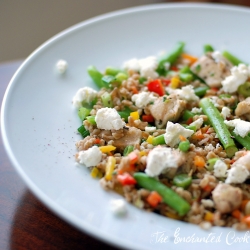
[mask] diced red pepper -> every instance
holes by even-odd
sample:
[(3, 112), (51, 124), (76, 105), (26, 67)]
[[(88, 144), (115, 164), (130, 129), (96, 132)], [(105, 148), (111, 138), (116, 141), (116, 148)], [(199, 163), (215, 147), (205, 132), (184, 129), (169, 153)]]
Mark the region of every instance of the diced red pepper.
[(145, 122), (149, 122), (150, 123), (154, 122), (154, 117), (151, 115), (142, 115), (142, 120)]
[(152, 191), (149, 195), (146, 200), (147, 200), (147, 201), (152, 207), (156, 207), (162, 200), (162, 198), (156, 191)]
[(190, 117), (186, 122), (187, 125), (191, 124), (193, 121), (193, 117)]
[(157, 80), (154, 80), (150, 82), (149, 82), (147, 86), (149, 91), (157, 93), (159, 96), (163, 96), (165, 93), (165, 91), (161, 80), (159, 79), (155, 79)]
[(171, 82), (171, 80), (169, 79), (162, 79), (162, 81), (161, 79), (162, 83), (166, 85), (167, 87)]
[(136, 184), (136, 180), (128, 173), (126, 172), (122, 174), (118, 174), (117, 177), (118, 181), (123, 185), (132, 185)]
[(96, 138), (94, 142), (94, 144), (100, 144), (101, 142), (99, 138)]
[(179, 71), (178, 67), (174, 66), (172, 66), (171, 65), (170, 70), (175, 71)]
[(136, 163), (138, 160), (138, 156), (134, 151), (130, 153), (129, 152), (128, 156), (130, 160), (130, 164), (132, 164), (132, 165)]

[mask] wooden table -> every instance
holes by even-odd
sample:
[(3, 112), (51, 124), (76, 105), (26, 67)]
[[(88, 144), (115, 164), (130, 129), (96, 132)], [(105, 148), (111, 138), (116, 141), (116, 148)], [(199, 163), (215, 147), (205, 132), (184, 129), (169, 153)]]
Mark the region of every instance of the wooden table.
[[(75, 250), (79, 249), (84, 250), (98, 249), (107, 250), (116, 250), (117, 248), (112, 247), (79, 231), (60, 219), (43, 205), (27, 188), (25, 184), (16, 172), (7, 157), (1, 138), (0, 141), (0, 250), (13, 249), (21, 249), (25, 250), (32, 249), (48, 249), (52, 250), (57, 249), (61, 250), (66, 249)], [(2, 99), (7, 86), (12, 76), (21, 63), (21, 61), (18, 61), (0, 64), (0, 98)]]

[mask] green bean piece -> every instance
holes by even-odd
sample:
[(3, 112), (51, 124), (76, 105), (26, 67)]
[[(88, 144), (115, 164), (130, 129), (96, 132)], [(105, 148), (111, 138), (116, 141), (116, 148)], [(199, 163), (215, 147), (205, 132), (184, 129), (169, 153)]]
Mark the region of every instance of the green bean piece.
[(181, 187), (185, 189), (186, 189), (190, 186), (192, 182), (192, 178), (186, 174), (178, 174), (180, 175), (176, 175), (173, 179), (173, 182), (175, 186)]
[(212, 171), (214, 168), (214, 166), (216, 162), (219, 158), (212, 158), (207, 161), (207, 164), (206, 168), (210, 171)]
[(226, 98), (231, 98), (231, 95), (229, 94), (220, 94), (219, 96), (221, 99)]
[(249, 97), (250, 95), (250, 82), (246, 82), (238, 87), (238, 93), (244, 96), (245, 97)]
[(134, 146), (133, 145), (130, 145), (126, 146), (123, 152), (123, 156), (126, 156), (134, 150)]
[(181, 150), (179, 151), (186, 152), (189, 150), (190, 146), (190, 143), (187, 139), (186, 141), (182, 141), (180, 142), (178, 148)]
[(152, 145), (156, 146), (157, 145), (167, 144), (166, 143), (164, 138), (164, 134), (157, 136), (152, 139)]
[(123, 80), (127, 80), (128, 76), (127, 74), (123, 72), (120, 72), (115, 76), (117, 81), (121, 83), (122, 83)]
[(202, 86), (194, 88), (194, 90), (195, 94), (199, 97), (203, 97), (206, 93), (209, 88), (208, 86)]
[(164, 202), (172, 208), (181, 216), (182, 216), (188, 213), (190, 209), (190, 206), (188, 202), (176, 193), (173, 190), (154, 178), (149, 176), (144, 173), (143, 173), (138, 172), (133, 175), (136, 180), (138, 185), (148, 190), (158, 192), (161, 197), (162, 197)]
[(192, 71), (188, 66), (185, 66), (181, 68), (179, 72), (180, 74), (183, 73), (187, 73), (192, 74), (194, 80), (199, 80), (201, 82), (206, 84), (205, 80), (201, 78)]
[(92, 125), (96, 125), (95, 116), (88, 116), (87, 115), (86, 120), (88, 120), (88, 122)]
[(218, 110), (210, 100), (209, 98), (203, 98), (200, 102), (200, 107), (202, 108), (203, 112), (208, 118), (213, 127), (217, 134), (221, 143), (223, 145), (228, 157), (232, 157), (238, 150), (236, 146), (226, 125)]
[(226, 59), (232, 63), (232, 64), (237, 66), (238, 65), (241, 63), (245, 63), (243, 61), (233, 55), (229, 52), (227, 51), (223, 51), (222, 54)]
[(116, 76), (118, 73), (123, 72), (122, 70), (117, 68), (111, 67), (107, 67), (105, 70), (105, 75), (107, 75)]
[(170, 53), (163, 56), (159, 59), (158, 67), (156, 71), (161, 75), (165, 75), (167, 71), (164, 64), (169, 63), (172, 65), (174, 63), (175, 63), (178, 58), (183, 52), (185, 44), (184, 42), (178, 42), (175, 46), (173, 50)]
[(144, 77), (140, 77), (139, 79), (139, 83), (142, 84), (148, 79)]
[(124, 110), (120, 111), (118, 111), (118, 113), (121, 117), (122, 118), (123, 118), (125, 122), (128, 122), (128, 117), (129, 117), (131, 112), (133, 112), (127, 107), (125, 107)]
[(84, 107), (80, 107), (82, 108), (79, 108), (78, 113), (79, 118), (83, 121), (84, 120), (85, 120), (88, 115), (89, 115), (91, 110)]
[(182, 120), (185, 121), (189, 120), (189, 119), (194, 117), (196, 115), (194, 113), (188, 110), (185, 110), (182, 115)]
[(246, 135), (244, 138), (238, 135), (236, 135), (232, 130), (231, 133), (237, 142), (239, 143), (248, 150), (250, 150), (250, 136)]
[(112, 101), (111, 94), (107, 92), (104, 92), (101, 96), (102, 104), (103, 102), (104, 107), (109, 107), (109, 108), (113, 107), (113, 105)]
[(186, 82), (187, 83), (192, 81), (193, 79), (193, 75), (189, 73), (180, 73), (179, 76), (181, 81)]
[(83, 138), (88, 137), (86, 136), (90, 135), (89, 131), (85, 129), (87, 128), (83, 127), (85, 126), (83, 125), (81, 126), (77, 129), (80, 134), (81, 134)]
[(214, 49), (210, 44), (206, 44), (203, 46), (203, 50), (205, 54), (209, 52), (213, 52), (214, 50)]
[(106, 75), (102, 77), (102, 80), (103, 84), (106, 88), (110, 88), (113, 83), (117, 82), (116, 78), (114, 76), (110, 75)]
[(100, 88), (105, 87), (102, 80), (103, 74), (99, 72), (96, 68), (96, 67), (91, 65), (91, 67), (90, 65), (87, 69), (87, 71), (89, 75), (97, 86), (98, 87)]

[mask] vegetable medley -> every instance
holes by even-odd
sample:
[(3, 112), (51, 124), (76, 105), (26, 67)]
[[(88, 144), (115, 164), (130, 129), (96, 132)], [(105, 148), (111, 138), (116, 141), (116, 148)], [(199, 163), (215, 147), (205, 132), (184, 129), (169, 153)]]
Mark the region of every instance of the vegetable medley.
[(78, 115), (82, 123), (78, 130), (82, 137), (77, 143), (76, 161), (90, 169), (91, 177), (99, 179), (103, 188), (114, 191), (124, 196), (126, 200), (139, 208), (154, 212), (170, 218), (197, 224), (206, 229), (212, 226), (224, 226), (242, 230), (250, 229), (250, 188), (249, 184), (250, 156), (250, 67), (228, 51), (217, 51), (210, 45), (204, 45), (202, 55), (198, 56), (189, 54), (185, 51), (185, 43), (178, 41), (173, 50), (159, 57), (151, 56), (141, 59), (134, 58), (125, 62), (121, 68), (107, 67), (102, 74), (94, 65), (87, 68), (89, 75), (100, 91), (87, 87), (79, 89), (73, 99), (73, 104), (78, 110)]

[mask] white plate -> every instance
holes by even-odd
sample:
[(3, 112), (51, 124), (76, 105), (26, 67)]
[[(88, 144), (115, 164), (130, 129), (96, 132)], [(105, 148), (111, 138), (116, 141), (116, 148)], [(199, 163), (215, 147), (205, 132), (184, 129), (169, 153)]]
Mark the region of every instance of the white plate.
[[(210, 231), (203, 231), (197, 226), (165, 218), (156, 214), (144, 212), (128, 204), (128, 215), (124, 218), (117, 218), (110, 212), (109, 201), (118, 195), (103, 191), (98, 182), (90, 177), (89, 172), (85, 167), (76, 165), (74, 160), (75, 148), (74, 144), (80, 138), (76, 131), (80, 124), (76, 111), (71, 104), (72, 97), (81, 86), (94, 86), (86, 73), (87, 66), (91, 64), (102, 70), (108, 65), (120, 66), (122, 62), (133, 57), (141, 58), (150, 55), (157, 55), (161, 50), (169, 51), (177, 41), (186, 41), (186, 50), (193, 54), (200, 55), (204, 44), (209, 43), (219, 50), (227, 49), (245, 61), (250, 62), (250, 32), (248, 28), (250, 21), (250, 13), (249, 9), (232, 6), (201, 4), (162, 4), (134, 8), (111, 13), (81, 23), (68, 29), (54, 37), (37, 49), (22, 65), (16, 73), (7, 89), (2, 105), (1, 124), (3, 138), (6, 149), (13, 165), (29, 187), (39, 199), (59, 216), (81, 230), (85, 231), (98, 238), (121, 247), (133, 249), (183, 249), (189, 247), (193, 249), (217, 249), (234, 248), (248, 249), (247, 242), (235, 243), (239, 237), (247, 236), (243, 233), (239, 233), (230, 229), (214, 228)], [(55, 70), (55, 64), (60, 59), (64, 59), (70, 64), (65, 76), (58, 75)], [(176, 242), (179, 227), (179, 239), (186, 239), (206, 240), (208, 243), (186, 243)]]

